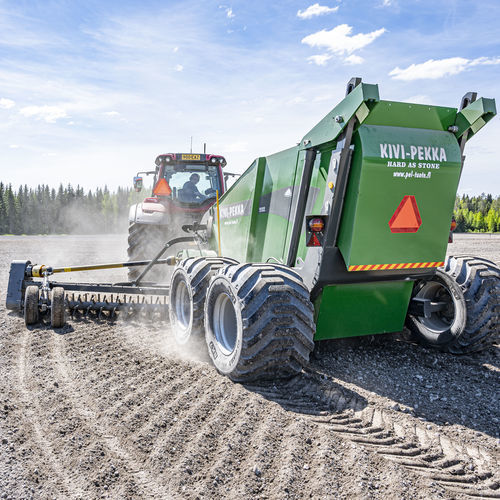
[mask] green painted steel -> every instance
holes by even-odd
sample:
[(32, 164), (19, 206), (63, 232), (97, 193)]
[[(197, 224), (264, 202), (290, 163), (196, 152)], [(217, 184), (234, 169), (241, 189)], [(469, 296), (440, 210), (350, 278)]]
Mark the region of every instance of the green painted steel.
[[(379, 100), (378, 85), (360, 84), (305, 135), (297, 146), (269, 156), (258, 158), (220, 200), (221, 255), (234, 258), (241, 262), (287, 262), (292, 231), (307, 150), (314, 149), (316, 153), (305, 211), (306, 215), (330, 215), (335, 188), (341, 140), (350, 120), (354, 120), (351, 167), (336, 243), (351, 273), (361, 272), (353, 266), (379, 266), (384, 265), (440, 262), (444, 260), (453, 206), (461, 171), (462, 161), (459, 141), (470, 138), (496, 114), (495, 100), (481, 98), (459, 111), (455, 108), (403, 103)], [(317, 315), (317, 339), (370, 334), (401, 330), (403, 325), (413, 284), (412, 269), (408, 269), (406, 280), (348, 284), (349, 279), (341, 278), (347, 283), (325, 285), (316, 301)], [(299, 265), (319, 266), (321, 256), (316, 249), (306, 248), (304, 230), (297, 253)], [(217, 251), (217, 220), (214, 206), (211, 212), (209, 247)], [(411, 227), (402, 227), (398, 208), (405, 199), (418, 208), (418, 215), (408, 215), (408, 206), (401, 211)], [(308, 275), (310, 280), (319, 267), (314, 267)]]
[[(411, 263), (442, 262), (445, 257), (451, 218), (461, 170), (461, 157), (459, 145), (452, 133), (434, 130), (368, 125), (359, 126), (354, 142), (356, 154), (353, 160), (349, 184), (344, 203), (344, 209), (337, 243), (348, 266)], [(389, 222), (405, 196), (414, 196), (421, 219), (421, 226), (414, 232), (391, 232)]]
[(302, 146), (307, 148), (314, 147), (319, 147), (327, 145), (335, 146), (335, 141), (345, 128), (350, 119), (356, 115), (361, 123), (369, 114), (371, 109), (379, 100), (379, 96), (378, 85), (368, 84), (361, 83), (336, 106), (312, 129), (304, 136), (301, 142)]
[(476, 133), (489, 121), (496, 115), (496, 106), (495, 99), (481, 98), (466, 107), (457, 114), (455, 124), (458, 128), (456, 135), (458, 139), (468, 130), (468, 140)]
[(331, 339), (402, 331), (413, 285), (412, 281), (389, 281), (355, 284), (330, 285), (324, 288), (320, 297), (315, 301), (316, 317), (316, 329), (315, 340)]

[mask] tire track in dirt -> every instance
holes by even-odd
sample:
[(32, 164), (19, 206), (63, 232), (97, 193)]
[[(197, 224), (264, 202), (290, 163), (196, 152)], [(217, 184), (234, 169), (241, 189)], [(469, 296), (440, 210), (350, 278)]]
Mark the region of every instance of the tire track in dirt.
[(39, 451), (46, 459), (45, 464), (53, 471), (55, 475), (61, 482), (60, 486), (65, 493), (75, 498), (84, 498), (84, 489), (77, 474), (69, 472), (64, 465), (63, 457), (55, 451), (52, 445), (52, 440), (46, 436), (50, 435), (44, 422), (43, 413), (38, 400), (39, 396), (37, 391), (32, 382), (31, 357), (29, 352), (34, 332), (34, 330), (23, 329), (21, 345), (18, 354), (17, 364), (18, 366), (18, 377), (20, 393), (20, 398), (24, 403), (24, 408), (25, 418), (23, 422), (23, 426), (32, 428), (35, 444)]
[(62, 389), (66, 394), (74, 409), (82, 419), (85, 426), (91, 430), (93, 437), (99, 441), (119, 462), (121, 467), (128, 473), (133, 472), (135, 485), (140, 496), (144, 497), (148, 491), (168, 493), (152, 474), (143, 468), (143, 464), (134, 459), (131, 455), (122, 445), (119, 438), (113, 432), (113, 428), (93, 410), (95, 403), (86, 395), (87, 391), (83, 390), (75, 379), (72, 369), (68, 365), (68, 361), (66, 356), (64, 339), (62, 335), (53, 334), (50, 338), (54, 364), (62, 382)]
[[(408, 415), (403, 424), (394, 420), (390, 412), (360, 404), (362, 397), (346, 397), (342, 390), (333, 391), (321, 388), (325, 383), (324, 376), (303, 374), (283, 386), (270, 391), (268, 385), (249, 387), (264, 397), (281, 405), (287, 410), (299, 413), (306, 419), (368, 449), (389, 460), (437, 482), (454, 493), (466, 495), (493, 498), (500, 498), (500, 481), (497, 457), (492, 456), (478, 446), (465, 445), (450, 439), (438, 431), (423, 426), (414, 418)], [(281, 397), (285, 385), (290, 392), (296, 385), (298, 397), (288, 400)], [(355, 386), (349, 384), (348, 389), (354, 392)]]

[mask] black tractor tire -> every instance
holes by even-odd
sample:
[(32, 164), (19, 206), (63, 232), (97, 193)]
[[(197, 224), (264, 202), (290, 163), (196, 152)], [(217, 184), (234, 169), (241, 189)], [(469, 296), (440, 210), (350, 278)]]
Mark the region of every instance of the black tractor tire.
[(51, 326), (54, 328), (61, 328), (65, 325), (66, 321), (65, 296), (65, 292), (63, 287), (55, 287), (52, 289), (51, 306)]
[(290, 377), (299, 373), (308, 366), (310, 354), (315, 346), (313, 341), (315, 329), (313, 305), (310, 300), (310, 295), (300, 276), (291, 269), (285, 266), (267, 264), (242, 264), (223, 267), (212, 279), (206, 296), (205, 307), (205, 335), (209, 354), (217, 370), (235, 381), (242, 382)]
[[(167, 226), (163, 225), (142, 224), (134, 222), (129, 225), (128, 244), (127, 252), (129, 261), (149, 260), (156, 256), (166, 243), (171, 237)], [(170, 266), (162, 265), (151, 269), (145, 277), (145, 281), (168, 282), (170, 278), (171, 272)], [(138, 278), (146, 266), (128, 267), (128, 277), (129, 281), (133, 281)]]
[(439, 269), (433, 279), (427, 281), (421, 280), (416, 282), (413, 295), (438, 300), (447, 300), (449, 305), (445, 311), (431, 314), (431, 318), (407, 315), (406, 325), (413, 339), (425, 345), (455, 354), (463, 354), (481, 351), (489, 347), (498, 335), (500, 328), (500, 268), (489, 260), (468, 256), (448, 257), (444, 269)]
[(26, 326), (37, 324), (39, 321), (39, 290), (38, 286), (33, 285), (29, 285), (25, 290), (24, 303), (24, 318)]
[(170, 323), (176, 342), (181, 345), (186, 344), (192, 340), (202, 338), (204, 327), (204, 306), (206, 294), (212, 276), (222, 267), (229, 264), (237, 264), (236, 260), (219, 257), (197, 257), (185, 259), (178, 264), (172, 274), (170, 285)]

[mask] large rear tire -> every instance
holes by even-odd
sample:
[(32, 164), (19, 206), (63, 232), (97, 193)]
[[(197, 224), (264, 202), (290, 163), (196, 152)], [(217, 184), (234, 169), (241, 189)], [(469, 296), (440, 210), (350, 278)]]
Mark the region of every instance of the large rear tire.
[(315, 328), (313, 317), (313, 306), (310, 300), (309, 292), (299, 275), (291, 269), (284, 266), (265, 264), (243, 264), (223, 267), (212, 280), (208, 289), (205, 304), (205, 333), (209, 354), (217, 370), (235, 381), (244, 382), (263, 379), (286, 378), (301, 372), (308, 364), (310, 354), (314, 347), (313, 339)]
[(232, 259), (216, 257), (199, 257), (183, 259), (175, 268), (170, 283), (170, 321), (176, 342), (181, 345), (185, 344), (192, 340), (201, 338), (204, 328), (204, 306), (206, 294), (211, 278), (219, 269), (225, 265), (238, 263)]
[[(127, 252), (129, 261), (151, 260), (161, 249), (171, 237), (167, 226), (161, 225), (143, 224), (134, 222), (129, 225), (128, 246)], [(151, 281), (153, 276), (155, 281), (160, 282), (169, 282), (171, 271), (168, 266), (156, 266), (150, 271), (150, 275), (145, 277), (146, 281)], [(133, 281), (138, 278), (144, 269), (144, 265), (137, 267), (132, 267), (128, 268), (128, 277), (129, 281)]]
[(408, 314), (406, 325), (414, 339), (426, 345), (456, 354), (462, 354), (484, 350), (489, 347), (498, 334), (500, 327), (500, 269), (492, 262), (485, 259), (467, 256), (449, 257), (443, 270), (438, 270), (433, 279), (417, 281), (414, 288), (413, 296), (446, 302), (446, 307), (442, 310), (431, 314), (429, 318)]

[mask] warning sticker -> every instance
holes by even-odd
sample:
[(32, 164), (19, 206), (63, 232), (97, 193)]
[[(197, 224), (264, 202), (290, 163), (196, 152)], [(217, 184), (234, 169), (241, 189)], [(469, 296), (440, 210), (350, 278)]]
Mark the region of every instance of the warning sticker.
[(392, 233), (416, 233), (420, 227), (422, 222), (415, 197), (414, 195), (405, 195), (389, 221), (389, 226)]

